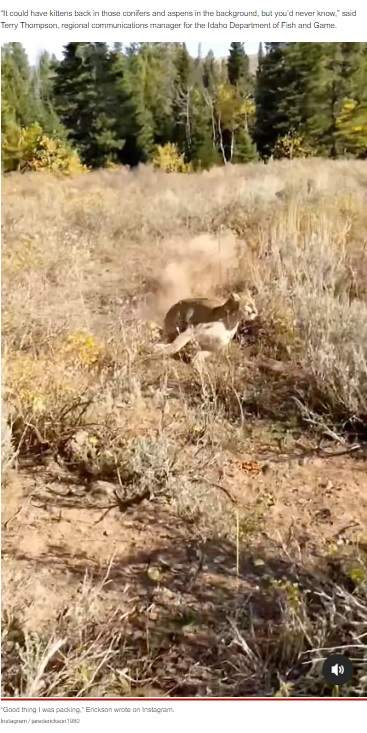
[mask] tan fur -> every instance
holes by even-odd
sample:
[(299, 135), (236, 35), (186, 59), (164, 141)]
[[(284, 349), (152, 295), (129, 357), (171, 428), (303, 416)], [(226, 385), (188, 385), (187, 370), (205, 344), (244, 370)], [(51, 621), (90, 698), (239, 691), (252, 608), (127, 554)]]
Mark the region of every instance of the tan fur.
[(253, 320), (257, 315), (256, 307), (250, 295), (246, 296), (245, 300), (235, 293), (231, 293), (228, 299), (224, 302), (218, 299), (200, 298), (192, 298), (184, 299), (173, 305), (167, 313), (164, 322), (164, 329), (166, 336), (170, 339), (185, 331), (188, 327), (206, 323), (219, 322), (225, 323), (228, 328), (232, 329), (242, 316), (247, 320)]
[(192, 327), (179, 334), (173, 342), (169, 344), (158, 344), (155, 346), (155, 350), (166, 355), (173, 355), (179, 352), (185, 346), (190, 342), (194, 340), (194, 328)]
[[(251, 322), (258, 314), (253, 299), (248, 299), (245, 306), (240, 308), (242, 300), (238, 295), (232, 294), (229, 299), (220, 305), (213, 305), (213, 301), (206, 299), (192, 299), (180, 302), (169, 311), (166, 318), (166, 327), (170, 327), (172, 332), (173, 324), (176, 323), (174, 316), (181, 318), (182, 311), (191, 318), (192, 316), (206, 318), (206, 322), (200, 322), (193, 325), (189, 323), (183, 331), (179, 333), (171, 344), (164, 344), (156, 346), (156, 351), (168, 355), (176, 354), (192, 341), (200, 351), (200, 364), (212, 353), (219, 351), (227, 347), (237, 331), (241, 317)], [(202, 306), (205, 300), (205, 309), (200, 309), (193, 313), (194, 304)], [(220, 316), (220, 320), (213, 320), (213, 314)], [(212, 304), (210, 309), (208, 303)]]
[(191, 326), (185, 331), (177, 336), (173, 343), (165, 345), (158, 345), (159, 352), (168, 355), (172, 355), (176, 354), (184, 348), (188, 343), (192, 342), (196, 344), (199, 349), (209, 353), (218, 351), (228, 346), (238, 327), (239, 320), (230, 329), (221, 321), (199, 324), (195, 326)]

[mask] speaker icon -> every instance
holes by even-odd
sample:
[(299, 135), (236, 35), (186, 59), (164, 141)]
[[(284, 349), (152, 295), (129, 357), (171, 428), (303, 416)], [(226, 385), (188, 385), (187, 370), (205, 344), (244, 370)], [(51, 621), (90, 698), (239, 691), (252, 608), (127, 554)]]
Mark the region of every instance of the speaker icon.
[(331, 672), (336, 676), (343, 675), (345, 670), (344, 671), (344, 667), (345, 666), (336, 664), (331, 667)]
[(335, 685), (339, 686), (351, 681), (353, 674), (353, 665), (349, 657), (341, 654), (332, 654), (323, 661), (322, 673), (325, 679), (330, 686), (334, 687)]

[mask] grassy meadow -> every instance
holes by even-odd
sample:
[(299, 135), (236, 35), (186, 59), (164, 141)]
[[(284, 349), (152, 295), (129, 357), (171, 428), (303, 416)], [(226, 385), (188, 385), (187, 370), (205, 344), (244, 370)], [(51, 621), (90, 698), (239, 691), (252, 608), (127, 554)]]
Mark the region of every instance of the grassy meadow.
[[(40, 173), (4, 176), (2, 183), (2, 364), (3, 386), (2, 419), (3, 511), (2, 534), (2, 680), (4, 696), (331, 695), (319, 671), (325, 648), (353, 649), (355, 679), (336, 694), (366, 695), (367, 573), (367, 489), (365, 445), (367, 430), (367, 163), (310, 159), (234, 166), (188, 175), (168, 174), (150, 169), (98, 171), (66, 178)], [(257, 322), (223, 355), (214, 356), (200, 374), (185, 359), (152, 358), (151, 351), (167, 308), (181, 297), (241, 292), (249, 288), (260, 312)]]

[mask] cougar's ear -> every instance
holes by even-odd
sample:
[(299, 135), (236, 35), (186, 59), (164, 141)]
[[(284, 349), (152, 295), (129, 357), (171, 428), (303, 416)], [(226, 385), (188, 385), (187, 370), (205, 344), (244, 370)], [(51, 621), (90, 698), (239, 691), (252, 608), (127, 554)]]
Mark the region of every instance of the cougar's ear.
[(254, 296), (258, 295), (259, 291), (258, 287), (255, 285), (251, 285), (251, 286), (246, 288), (244, 291), (244, 295), (246, 295), (249, 297), (256, 297)]
[(236, 302), (240, 302), (242, 298), (240, 297), (242, 296), (235, 292), (231, 292), (230, 297), (231, 300)]

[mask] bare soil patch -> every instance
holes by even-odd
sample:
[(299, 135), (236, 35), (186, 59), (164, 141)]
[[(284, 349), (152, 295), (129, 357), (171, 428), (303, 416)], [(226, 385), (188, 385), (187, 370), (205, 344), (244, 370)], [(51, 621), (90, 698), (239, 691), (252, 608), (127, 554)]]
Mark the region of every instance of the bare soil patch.
[[(339, 694), (366, 695), (367, 573), (367, 474), (366, 470), (367, 360), (366, 240), (367, 182), (365, 167), (355, 162), (296, 161), (292, 164), (256, 165), (191, 175), (162, 175), (147, 169), (122, 176), (119, 171), (88, 174), (66, 181), (40, 175), (10, 176), (3, 181), (3, 292), (2, 683), (5, 696), (332, 695), (320, 672), (325, 650), (340, 647), (355, 660), (355, 677)], [(150, 358), (166, 308), (181, 296), (222, 294), (250, 287), (261, 314), (257, 326), (243, 332), (226, 355), (216, 357), (200, 375), (187, 360)], [(311, 176), (315, 184), (310, 195), (306, 182)]]

